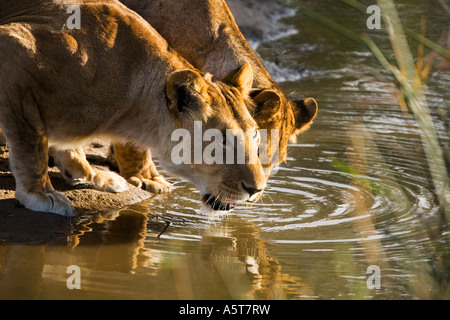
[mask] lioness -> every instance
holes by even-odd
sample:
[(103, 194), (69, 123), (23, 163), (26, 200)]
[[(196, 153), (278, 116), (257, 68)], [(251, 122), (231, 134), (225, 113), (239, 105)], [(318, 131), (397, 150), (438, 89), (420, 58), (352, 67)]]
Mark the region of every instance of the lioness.
[[(269, 134), (265, 147), (268, 153), (273, 155), (272, 162), (263, 165), (267, 180), (273, 167), (286, 160), (288, 142), (310, 126), (317, 113), (317, 102), (311, 98), (295, 101), (289, 101), (279, 86), (275, 83), (262, 63), (251, 48), (240, 31), (227, 5), (224, 0), (120, 0), (126, 5), (144, 18), (168, 41), (169, 45), (196, 67), (205, 72), (209, 72), (219, 79), (225, 79), (245, 62), (249, 62), (254, 74), (251, 96), (254, 102), (249, 109), (260, 128), (266, 129)], [(157, 193), (170, 191), (171, 187), (158, 172), (151, 158), (150, 150), (141, 150), (130, 144), (126, 145), (114, 144), (115, 155), (121, 174), (131, 183)], [(77, 150), (79, 157), (69, 159), (72, 161), (60, 161), (61, 172), (69, 171), (71, 175), (66, 179), (74, 183), (73, 177), (82, 177), (77, 180), (90, 181), (92, 174), (81, 150)], [(270, 129), (278, 130), (278, 147), (271, 146)], [(95, 181), (92, 187), (99, 188)], [(60, 159), (65, 157), (61, 154)]]
[[(266, 182), (260, 162), (235, 165), (174, 165), (171, 160), (171, 150), (177, 144), (170, 139), (172, 131), (182, 128), (193, 134), (195, 121), (200, 122), (204, 131), (210, 128), (221, 130), (240, 129), (244, 132), (257, 132), (257, 124), (252, 118), (246, 105), (252, 81), (251, 67), (246, 63), (222, 82), (212, 80), (210, 75), (201, 73), (170, 48), (165, 40), (141, 17), (116, 1), (100, 1), (28, 0), (21, 1), (5, 0), (0, 3), (0, 125), (10, 147), (10, 166), (16, 181), (16, 199), (28, 209), (70, 216), (75, 213), (66, 196), (54, 190), (48, 176), (48, 143), (60, 149), (71, 148), (99, 136), (106, 136), (123, 143), (131, 142), (140, 147), (149, 148), (157, 152), (162, 162), (198, 185), (205, 202), (217, 210), (228, 209), (237, 202), (246, 200), (263, 191)], [(67, 27), (67, 8), (74, 3), (81, 10), (81, 29)], [(258, 143), (256, 139), (248, 142), (254, 145)]]

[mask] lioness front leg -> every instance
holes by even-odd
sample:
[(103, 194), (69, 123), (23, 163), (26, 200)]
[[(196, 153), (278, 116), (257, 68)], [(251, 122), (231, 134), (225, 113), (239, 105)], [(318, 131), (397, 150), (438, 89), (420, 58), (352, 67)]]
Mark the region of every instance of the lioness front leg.
[(129, 186), (125, 179), (116, 173), (104, 171), (95, 171), (90, 165), (86, 158), (85, 153), (82, 147), (74, 149), (64, 149), (62, 150), (55, 147), (50, 147), (50, 154), (53, 158), (56, 165), (59, 169), (64, 179), (73, 186), (78, 187), (89, 187), (101, 191), (116, 193), (127, 191)]
[(27, 95), (23, 98), (21, 110), (23, 114), (17, 113), (9, 113), (7, 116), (8, 121), (3, 123), (4, 132), (10, 147), (10, 167), (16, 182), (16, 189), (15, 196), (17, 201), (22, 205), (30, 210), (55, 213), (65, 216), (74, 216), (74, 210), (66, 196), (62, 193), (56, 192), (53, 187), (48, 175), (48, 142), (45, 130), (36, 107), (34, 100), (31, 95)]
[(127, 181), (136, 186), (144, 189), (152, 193), (169, 193), (172, 189), (172, 185), (158, 172), (152, 159), (150, 149), (142, 150), (130, 144), (114, 144), (113, 147), (114, 154), (119, 168), (120, 173)]

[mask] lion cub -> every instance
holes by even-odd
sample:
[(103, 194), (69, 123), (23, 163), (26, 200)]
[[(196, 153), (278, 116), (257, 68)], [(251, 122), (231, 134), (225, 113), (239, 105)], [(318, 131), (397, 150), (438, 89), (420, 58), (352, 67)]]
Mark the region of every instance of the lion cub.
[[(170, 169), (196, 183), (200, 189), (205, 203), (217, 208), (228, 208), (236, 202), (247, 200), (265, 188), (264, 172), (260, 162), (235, 165), (215, 164), (174, 164), (171, 160), (171, 151), (177, 143), (171, 140), (171, 133), (178, 128), (194, 134), (194, 122), (201, 123), (204, 131), (213, 128), (224, 132), (228, 129), (240, 129), (244, 132), (256, 132), (258, 128), (248, 111), (246, 103), (253, 79), (251, 69), (247, 63), (223, 82), (211, 80), (211, 76), (203, 74), (170, 49), (166, 41), (142, 18), (116, 1), (75, 1), (81, 13), (81, 29), (67, 27), (67, 7), (71, 1), (47, 0), (5, 0), (0, 5), (0, 125), (10, 147), (10, 164), (16, 183), (16, 199), (28, 209), (72, 216), (75, 212), (65, 195), (53, 189), (47, 171), (49, 144), (57, 149), (74, 148), (97, 137), (107, 137), (122, 143), (131, 142), (144, 148), (151, 148)], [(258, 141), (249, 141), (257, 146)]]

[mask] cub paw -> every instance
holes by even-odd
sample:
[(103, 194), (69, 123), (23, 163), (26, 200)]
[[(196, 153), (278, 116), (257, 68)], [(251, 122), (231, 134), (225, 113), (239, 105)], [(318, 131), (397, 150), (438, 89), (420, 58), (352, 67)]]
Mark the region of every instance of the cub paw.
[(70, 217), (75, 216), (75, 211), (68, 199), (64, 194), (57, 192), (46, 193), (42, 192), (24, 193), (17, 191), (16, 194), (16, 200), (22, 205), (26, 208), (33, 211), (54, 213), (60, 215)]
[(162, 177), (161, 176), (157, 176), (152, 179), (153, 180), (142, 178), (144, 179), (140, 179), (136, 177), (132, 177), (128, 179), (128, 182), (149, 192), (152, 193), (158, 194), (169, 193), (171, 192), (173, 187), (171, 183), (170, 183)]
[(99, 171), (93, 177), (91, 182), (93, 188), (97, 190), (102, 191), (113, 193), (118, 193), (123, 192), (129, 190), (129, 185), (125, 179), (119, 175), (113, 172)]

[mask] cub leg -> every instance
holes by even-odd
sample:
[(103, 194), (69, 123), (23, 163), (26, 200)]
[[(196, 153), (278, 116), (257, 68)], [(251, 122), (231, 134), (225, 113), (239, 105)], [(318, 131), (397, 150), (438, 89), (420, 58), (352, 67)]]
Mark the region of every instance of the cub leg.
[(58, 167), (62, 175), (67, 182), (73, 186), (78, 187), (87, 186), (96, 190), (114, 193), (124, 192), (128, 190), (129, 186), (125, 179), (116, 173), (104, 171), (95, 171), (90, 165), (86, 158), (83, 148), (81, 147), (74, 149), (64, 149), (62, 150), (55, 147), (50, 147), (50, 154), (53, 158), (55, 163)]
[[(31, 94), (25, 94), (21, 102), (21, 108), (5, 108), (2, 117), (6, 116), (7, 121), (3, 122), (3, 130), (10, 148), (10, 167), (16, 182), (16, 200), (22, 205), (31, 210), (35, 211), (50, 212), (65, 216), (74, 216), (74, 210), (66, 196), (63, 194), (55, 191), (50, 181), (48, 174), (48, 142), (45, 130), (35, 102)], [(13, 111), (15, 109), (21, 112)]]
[(136, 186), (153, 193), (170, 193), (172, 189), (172, 185), (164, 179), (164, 177), (158, 172), (152, 159), (150, 149), (142, 150), (130, 144), (113, 144), (113, 151), (121, 174), (127, 181)]

